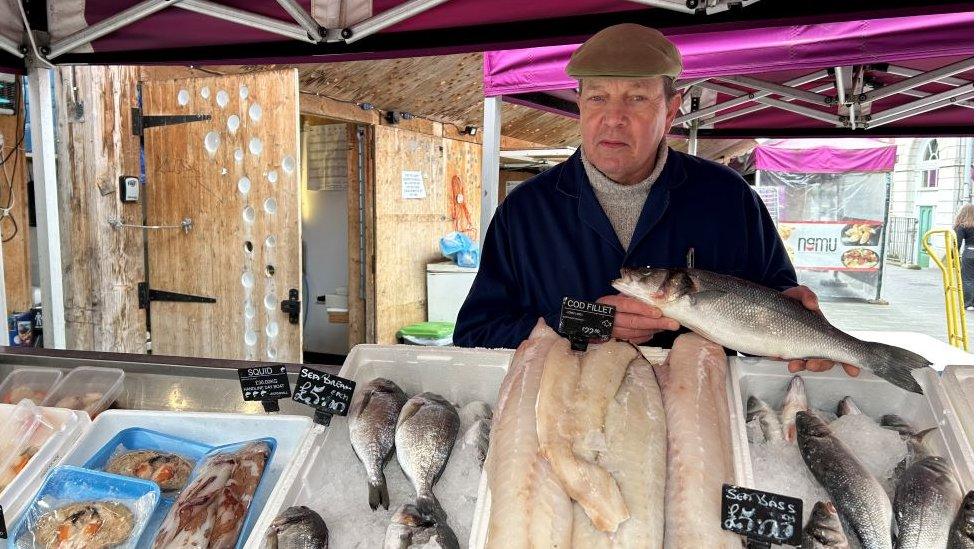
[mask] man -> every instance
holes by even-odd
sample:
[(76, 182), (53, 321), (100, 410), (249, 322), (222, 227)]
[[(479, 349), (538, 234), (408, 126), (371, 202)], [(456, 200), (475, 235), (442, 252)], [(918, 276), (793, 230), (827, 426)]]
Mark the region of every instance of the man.
[[(602, 30), (577, 49), (566, 68), (568, 74), (579, 81), (579, 105), (582, 146), (569, 160), (518, 186), (497, 210), (486, 235), (479, 272), (458, 317), (454, 342), (460, 346), (515, 347), (527, 337), (539, 316), (555, 329), (563, 296), (609, 303), (617, 307), (613, 337), (624, 340), (668, 346), (679, 325), (651, 306), (617, 294), (610, 285), (622, 266), (684, 267), (692, 254), (695, 267), (752, 280), (799, 300), (809, 309), (817, 310), (817, 296), (807, 288), (797, 285), (796, 275), (770, 217), (761, 201), (740, 176), (726, 167), (668, 149), (665, 139), (682, 101), (673, 84), (682, 69), (679, 51), (660, 32), (635, 24), (621, 24)], [(833, 365), (828, 361), (792, 361), (789, 369), (826, 370)]]

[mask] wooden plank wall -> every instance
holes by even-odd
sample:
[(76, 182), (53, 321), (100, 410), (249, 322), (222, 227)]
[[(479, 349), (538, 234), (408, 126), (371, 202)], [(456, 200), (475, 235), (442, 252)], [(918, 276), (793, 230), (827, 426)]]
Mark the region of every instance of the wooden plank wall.
[[(144, 279), (142, 234), (140, 230), (111, 228), (108, 221), (111, 217), (137, 223), (141, 222), (141, 204), (122, 204), (117, 193), (119, 175), (139, 175), (139, 141), (132, 133), (130, 108), (137, 105), (136, 86), (139, 70), (133, 67), (65, 67), (59, 69), (56, 90), (59, 108), (58, 177), (67, 344), (69, 349), (115, 352), (146, 353), (145, 313), (138, 308), (137, 284)], [(80, 102), (84, 111), (79, 119), (66, 107)]]
[[(455, 229), (451, 214), (451, 180), (456, 174), (463, 183), (465, 196), (473, 224), (473, 234), (477, 235), (480, 216), (481, 149), (479, 145), (391, 127), (377, 127), (375, 141), (375, 227), (376, 343), (394, 343), (397, 329), (409, 324), (426, 320), (426, 264), (442, 260), (438, 242), (441, 237)], [(401, 175), (403, 171), (421, 171), (427, 196), (422, 199), (402, 199)]]
[(0, 220), (0, 231), (2, 235), (3, 260), (7, 306), (9, 312), (24, 311), (32, 306), (29, 246), (28, 205), (27, 187), (28, 173), (23, 137), (25, 114), (21, 83), (18, 77), (16, 84), (16, 92), (15, 104), (19, 106), (20, 112), (11, 116), (0, 116), (0, 134), (4, 143), (0, 150), (0, 160), (7, 158), (1, 169), (0, 178), (0, 206), (5, 207), (10, 204), (10, 217)]

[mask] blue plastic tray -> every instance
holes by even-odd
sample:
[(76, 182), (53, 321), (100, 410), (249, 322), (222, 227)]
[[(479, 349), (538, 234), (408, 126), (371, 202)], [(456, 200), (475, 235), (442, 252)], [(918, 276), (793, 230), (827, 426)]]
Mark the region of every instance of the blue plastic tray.
[(150, 517), (160, 501), (160, 491), (158, 485), (149, 481), (71, 466), (60, 466), (53, 469), (46, 478), (41, 488), (9, 533), (8, 539), (15, 543), (22, 534), (30, 516), (38, 517), (54, 508), (76, 502), (89, 501), (116, 501), (127, 505), (135, 516), (135, 525), (128, 542), (121, 547), (137, 547), (136, 543), (147, 526)]
[(84, 467), (90, 469), (104, 470), (110, 461), (120, 450), (124, 452), (139, 450), (150, 450), (177, 454), (191, 461), (195, 464), (208, 452), (214, 448), (213, 446), (151, 430), (140, 428), (128, 428), (119, 432), (97, 452), (84, 463)]

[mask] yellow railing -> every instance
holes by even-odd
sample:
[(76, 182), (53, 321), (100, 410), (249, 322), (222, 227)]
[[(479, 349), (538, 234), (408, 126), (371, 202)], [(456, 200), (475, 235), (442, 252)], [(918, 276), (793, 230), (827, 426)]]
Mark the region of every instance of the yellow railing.
[[(962, 285), (961, 265), (958, 245), (954, 231), (947, 229), (933, 229), (923, 234), (922, 243), (926, 252), (941, 270), (945, 295), (945, 303), (948, 339), (951, 345), (969, 352), (969, 341)], [(945, 252), (944, 261), (931, 245), (929, 241), (932, 235), (942, 234), (944, 240)]]

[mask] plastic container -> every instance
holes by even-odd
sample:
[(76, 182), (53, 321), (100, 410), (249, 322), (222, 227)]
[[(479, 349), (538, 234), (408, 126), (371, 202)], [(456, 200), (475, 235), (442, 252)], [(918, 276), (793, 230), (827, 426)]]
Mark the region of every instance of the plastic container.
[[(266, 467), (261, 483), (254, 495), (249, 511), (257, 516), (270, 500), (288, 488), (283, 483), (285, 478), (293, 478), (307, 457), (312, 445), (312, 420), (306, 416), (153, 411), (112, 410), (101, 413), (88, 430), (62, 462), (69, 465), (82, 466), (92, 459), (122, 431), (136, 427), (194, 441), (199, 444), (215, 447), (263, 438), (273, 438), (276, 442), (273, 458)], [(247, 539), (255, 525), (246, 521), (238, 543)]]
[[(830, 410), (836, 408), (837, 403), (846, 396), (851, 396), (864, 414), (876, 419), (885, 414), (897, 414), (919, 429), (937, 426), (939, 435), (927, 439), (938, 453), (950, 461), (965, 492), (973, 488), (973, 452), (968, 444), (935, 370), (927, 368), (919, 370), (914, 374), (925, 395), (907, 392), (865, 370), (856, 378), (851, 378), (836, 368), (829, 371), (819, 373), (803, 372), (799, 374), (804, 380), (808, 402), (811, 407)], [(757, 396), (775, 409), (780, 409), (789, 381), (794, 375), (788, 373), (783, 362), (739, 357), (731, 360), (730, 377), (734, 409), (743, 417), (748, 396)], [(745, 422), (739, 418), (733, 425), (733, 440), (737, 440), (737, 467), (745, 466), (743, 480), (747, 487), (755, 486)]]
[(970, 446), (974, 444), (974, 427), (973, 423), (974, 411), (974, 367), (970, 365), (951, 365), (946, 367), (941, 377), (944, 388)]
[[(246, 548), (265, 548), (264, 535), (272, 520), (285, 508), (295, 505), (307, 505), (321, 515), (328, 525), (334, 539), (338, 539), (344, 524), (335, 514), (343, 509), (359, 509), (375, 519), (378, 530), (361, 531), (361, 546), (381, 546), (386, 525), (397, 508), (408, 501), (396, 499), (396, 493), (408, 485), (394, 457), (385, 469), (390, 493), (390, 509), (371, 511), (366, 502), (367, 487), (364, 472), (351, 448), (346, 417), (335, 416), (323, 436), (318, 437), (312, 454), (304, 466), (293, 475), (281, 479), (284, 488), (279, 497), (269, 501), (247, 540)], [(357, 388), (377, 377), (384, 377), (395, 382), (410, 396), (426, 391), (436, 392), (452, 403), (463, 404), (476, 400), (484, 401), (494, 408), (501, 381), (514, 353), (510, 350), (497, 350), (377, 345), (357, 345), (348, 355), (339, 375), (357, 382)], [(356, 488), (348, 493), (330, 492), (323, 487), (339, 475), (356, 475)], [(441, 500), (449, 518), (458, 523), (471, 524), (471, 516), (458, 516), (450, 502)], [(483, 475), (476, 472), (470, 497), (478, 492)], [(349, 466), (336, 466), (335, 456), (340, 456)], [(455, 531), (465, 546), (463, 535)]]
[(84, 467), (90, 469), (103, 470), (116, 455), (127, 452), (141, 450), (148, 450), (173, 453), (182, 456), (195, 465), (214, 447), (181, 437), (177, 437), (151, 430), (136, 427), (122, 430), (84, 463)]
[(0, 385), (0, 403), (9, 404), (14, 404), (27, 397), (36, 404), (40, 405), (62, 377), (61, 371), (53, 368), (19, 368), (12, 371)]
[(34, 539), (34, 529), (45, 514), (72, 503), (91, 502), (115, 502), (124, 505), (132, 514), (132, 529), (123, 542), (111, 546), (123, 549), (142, 547), (138, 543), (141, 535), (160, 498), (159, 487), (152, 482), (69, 466), (63, 466), (53, 469), (26, 511), (9, 532), (10, 545), (19, 546), (23, 544), (30, 547)]
[(70, 371), (55, 387), (43, 402), (45, 406), (59, 407), (85, 411), (93, 418), (111, 406), (120, 394), (123, 388), (125, 373), (119, 368), (79, 367)]
[[(91, 422), (86, 413), (62, 409), (36, 407), (26, 398), (21, 405), (0, 404), (0, 424), (5, 426), (2, 440), (7, 442), (2, 454), (6, 458), (2, 470), (7, 470), (11, 460), (22, 454), (26, 446), (35, 448), (36, 452), (19, 472), (0, 493), (0, 503), (9, 521), (20, 512), (39, 487), (47, 471), (62, 458), (66, 451), (79, 437)], [(37, 423), (29, 437), (23, 430), (32, 423)], [(13, 430), (21, 431), (14, 435)]]

